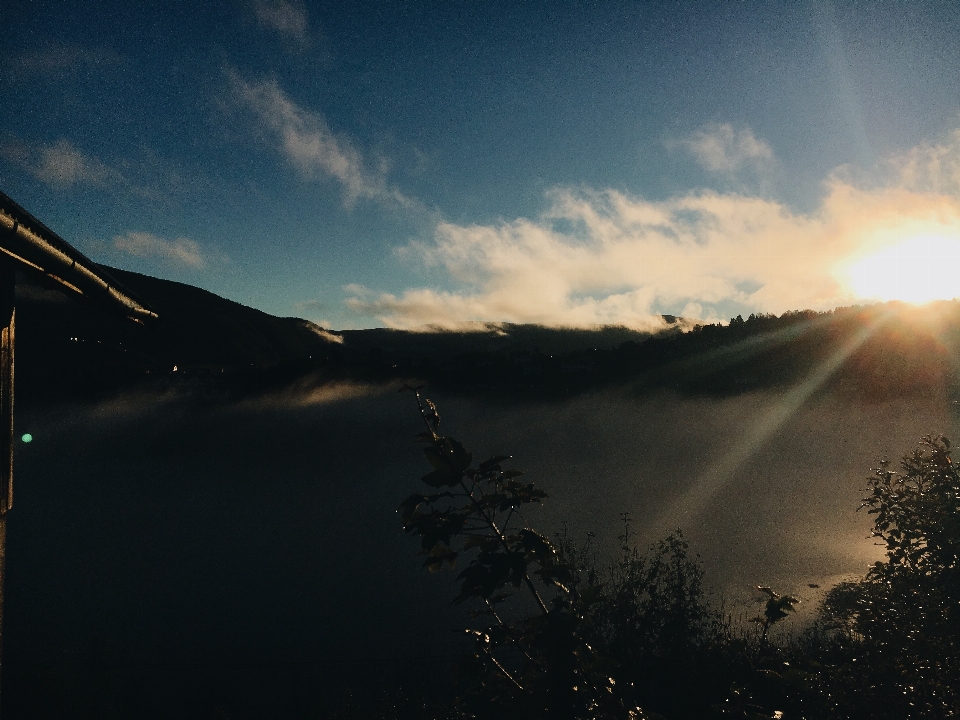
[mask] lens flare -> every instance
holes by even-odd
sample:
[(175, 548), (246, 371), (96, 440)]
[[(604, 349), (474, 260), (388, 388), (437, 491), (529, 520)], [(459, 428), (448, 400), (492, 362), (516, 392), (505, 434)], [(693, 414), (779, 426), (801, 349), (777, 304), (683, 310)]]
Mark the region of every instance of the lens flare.
[(960, 296), (960, 238), (932, 234), (914, 236), (856, 261), (847, 270), (849, 286), (859, 299), (884, 301), (897, 300), (917, 304), (921, 304), (937, 300), (949, 300)]

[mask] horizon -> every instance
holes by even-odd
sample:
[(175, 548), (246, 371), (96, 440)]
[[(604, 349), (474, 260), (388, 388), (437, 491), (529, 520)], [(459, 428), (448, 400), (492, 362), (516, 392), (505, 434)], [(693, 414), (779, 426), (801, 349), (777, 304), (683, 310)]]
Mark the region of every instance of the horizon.
[[(533, 327), (549, 330), (586, 332), (620, 328), (634, 332), (654, 334), (667, 329), (679, 329), (684, 333), (702, 325), (712, 325), (727, 326), (738, 317), (746, 321), (741, 312), (729, 319), (715, 318), (707, 320), (664, 313), (658, 315), (664, 324), (639, 328), (623, 323), (598, 323), (586, 325), (562, 324), (543, 324), (532, 322), (520, 322), (489, 320), (467, 320), (449, 324), (433, 323), (403, 327), (393, 327), (385, 325), (356, 328), (327, 328), (304, 316), (297, 315), (280, 316), (267, 314), (280, 319), (289, 318), (305, 321), (325, 332), (336, 333), (367, 330), (384, 330), (419, 334), (492, 332), (509, 327)], [(900, 299), (857, 299), (849, 304), (818, 310), (807, 307), (790, 308), (780, 313), (751, 313), (750, 316), (779, 318), (785, 316), (810, 312), (821, 314), (841, 313), (852, 310), (869, 309), (886, 306), (902, 311), (930, 310), (946, 304), (960, 302), (960, 297), (916, 301)], [(102, 264), (106, 271), (132, 272), (163, 282), (173, 282), (209, 292), (222, 300), (242, 305), (255, 310), (259, 310), (231, 298), (222, 296), (200, 286)], [(62, 294), (62, 289), (53, 290)]]

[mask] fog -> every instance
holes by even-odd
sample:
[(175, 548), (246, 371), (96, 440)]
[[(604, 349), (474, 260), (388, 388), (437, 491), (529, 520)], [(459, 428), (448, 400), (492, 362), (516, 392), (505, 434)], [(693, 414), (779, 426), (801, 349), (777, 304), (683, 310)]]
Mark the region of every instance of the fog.
[[(445, 675), (466, 610), (452, 606), (452, 574), (422, 572), (415, 539), (402, 533), (396, 507), (429, 469), (412, 437), (422, 429), (412, 397), (389, 387), (345, 385), (308, 394), (289, 394), (215, 407), (155, 396), (126, 396), (94, 406), (18, 407), (17, 436), (28, 431), (35, 440), (17, 445), (14, 507), (9, 517), (3, 666), (12, 702), (44, 664), (96, 652), (138, 679), (147, 697), (159, 693), (172, 709), (202, 695), (203, 702), (286, 703), (294, 709), (371, 668), (384, 680)], [(620, 513), (629, 513), (641, 547), (680, 527), (706, 566), (708, 583), (731, 610), (752, 604), (757, 583), (800, 594), (809, 613), (827, 585), (862, 573), (881, 554), (869, 536), (870, 516), (856, 512), (866, 476), (882, 457), (898, 459), (926, 432), (954, 432), (953, 407), (943, 398), (913, 398), (870, 404), (825, 395), (810, 399), (758, 446), (749, 448), (708, 493), (694, 489), (784, 401), (783, 393), (752, 393), (716, 400), (666, 394), (641, 398), (611, 391), (553, 403), (498, 404), (433, 394), (444, 420), (440, 430), (460, 440), (479, 459), (502, 452), (551, 496), (527, 520), (549, 534), (566, 524), (575, 539), (594, 531), (599, 552), (611, 557), (622, 529)]]

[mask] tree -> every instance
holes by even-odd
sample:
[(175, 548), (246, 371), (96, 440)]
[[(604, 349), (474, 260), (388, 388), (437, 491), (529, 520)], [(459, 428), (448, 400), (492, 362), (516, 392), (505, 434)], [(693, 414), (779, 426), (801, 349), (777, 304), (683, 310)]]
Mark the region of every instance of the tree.
[(497, 455), (474, 466), (472, 456), (457, 440), (437, 433), (441, 419), (434, 403), (420, 396), (419, 389), (404, 385), (403, 389), (414, 393), (426, 431), (418, 435), (425, 457), (433, 469), (421, 479), (432, 491), (411, 494), (400, 506), (405, 531), (419, 536), (425, 568), (432, 572), (461, 565), (455, 602), (476, 601), (480, 606), (472, 614), (478, 625), (468, 629), (475, 651), (460, 664), (461, 678), (468, 684), (462, 700), (465, 713), (475, 717), (570, 718), (643, 718), (640, 708), (626, 706), (620, 699), (607, 665), (584, 638), (580, 628), (586, 619), (591, 593), (571, 593), (574, 570), (551, 541), (529, 526), (522, 515), (525, 507), (545, 499), (547, 493), (519, 479), (524, 473), (502, 467), (509, 456)]
[(945, 437), (929, 435), (922, 438), (919, 447), (901, 460), (899, 473), (884, 461), (869, 480), (868, 493), (861, 505), (875, 516), (873, 533), (886, 547), (886, 559), (873, 565), (863, 581), (842, 583), (827, 594), (822, 618), (839, 633), (829, 672), (825, 672), (823, 681), (839, 705), (855, 706), (875, 718), (950, 717), (960, 715), (960, 566), (960, 476), (951, 458), (950, 442)]

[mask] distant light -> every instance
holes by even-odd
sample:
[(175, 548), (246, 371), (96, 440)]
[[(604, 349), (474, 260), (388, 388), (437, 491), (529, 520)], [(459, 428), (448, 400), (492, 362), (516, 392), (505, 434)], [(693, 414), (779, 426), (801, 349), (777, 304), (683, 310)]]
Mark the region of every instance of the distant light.
[(947, 300), (957, 297), (958, 291), (954, 269), (960, 260), (960, 239), (954, 235), (927, 234), (913, 236), (859, 259), (847, 269), (849, 285), (858, 298), (883, 301), (898, 300), (915, 304), (923, 304), (936, 300)]
[(21, 438), (22, 442), (27, 443), (28, 443), (32, 442), (33, 438), (31, 434), (29, 433), (24, 433)]

